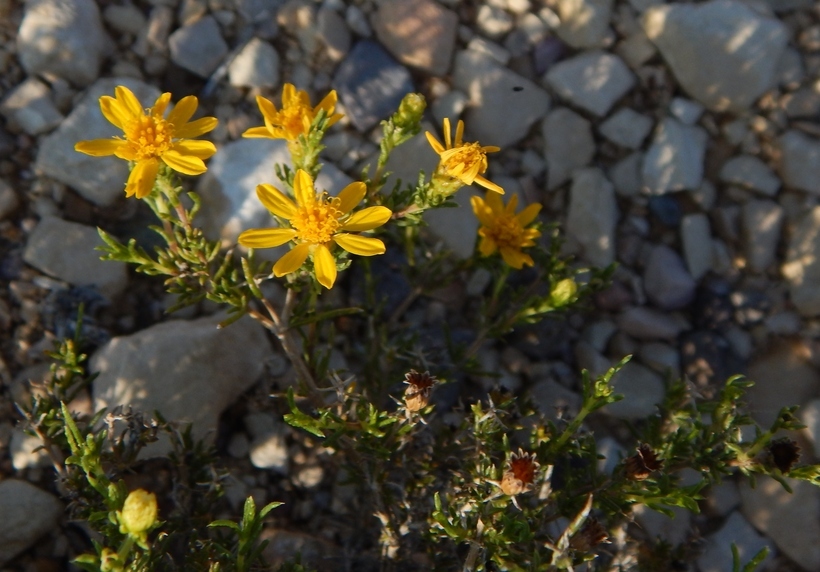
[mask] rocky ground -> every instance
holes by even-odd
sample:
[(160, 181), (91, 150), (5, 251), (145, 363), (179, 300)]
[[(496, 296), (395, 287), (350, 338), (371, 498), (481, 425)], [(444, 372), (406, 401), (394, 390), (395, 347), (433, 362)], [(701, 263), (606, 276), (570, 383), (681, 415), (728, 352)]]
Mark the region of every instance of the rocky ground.
[[(326, 453), (314, 450), (270, 411), (267, 395), (288, 377), (288, 364), (255, 322), (239, 323), (216, 336), (212, 307), (193, 308), (169, 318), (162, 313), (172, 302), (158, 283), (98, 257), (96, 226), (149, 241), (150, 212), (121, 191), (127, 168), (120, 162), (75, 154), (74, 142), (114, 134), (98, 110), (98, 98), (124, 83), (149, 105), (160, 91), (199, 96), (202, 113), (221, 119), (212, 137), (220, 149), (196, 187), (206, 201), (205, 227), (228, 244), (245, 228), (264, 226), (268, 216), (252, 194), (256, 183), (272, 180), (270, 158), (287, 159), (282, 142), (239, 138), (246, 128), (260, 123), (254, 95), (278, 96), (285, 81), (319, 96), (336, 88), (345, 117), (327, 136), (322, 186), (339, 190), (377, 155), (378, 124), (411, 89), (426, 94), (431, 131), (446, 117), (466, 119), (468, 139), (503, 148), (492, 160), (488, 177), (529, 202), (542, 202), (545, 221), (559, 222), (568, 238), (566, 250), (585, 264), (619, 264), (613, 285), (597, 297), (592, 313), (573, 316), (566, 324), (525, 331), (507, 348), (487, 349), (484, 366), (500, 369), (503, 383), (551, 411), (556, 404), (577, 407), (579, 368), (600, 372), (627, 353), (637, 355), (617, 384), (628, 398), (608, 414), (632, 420), (650, 413), (663, 394), (665, 371), (682, 374), (706, 395), (731, 373), (744, 373), (757, 382), (749, 397), (754, 418), (767, 425), (782, 404), (802, 405), (804, 462), (820, 456), (820, 180), (820, 6), (811, 0), (718, 0), (665, 3), (658, 0), (159, 0), (116, 3), (103, 0), (0, 0), (0, 456), (0, 568), (11, 570), (59, 570), (82, 543), (82, 532), (65, 518), (48, 461), (23, 432), (13, 404), (48, 367), (43, 352), (68, 331), (77, 302), (83, 301), (91, 317), (86, 333), (96, 348), (91, 367), (100, 373), (92, 392), (72, 405), (85, 410), (124, 403), (194, 421), (199, 435), (213, 437), (232, 474), (227, 503), (235, 508), (248, 493), (259, 501), (286, 500), (269, 535), (276, 547), (298, 545), (317, 551), (341, 551), (350, 533), (349, 490), (328, 468)], [(649, 512), (637, 516), (645, 533), (676, 543), (699, 536), (700, 556), (686, 569), (713, 572), (730, 570), (729, 544), (735, 541), (746, 556), (769, 544), (768, 570), (820, 570), (820, 491), (806, 484), (789, 497), (775, 482), (761, 481), (756, 489), (729, 480), (712, 492), (701, 516), (682, 513), (674, 520)], [(461, 257), (473, 249), (476, 224), (468, 208), (430, 214), (431, 229)], [(390, 165), (396, 176), (413, 181), (420, 163), (429, 172), (437, 159), (422, 136), (400, 148)], [(481, 292), (478, 278), (454, 293), (422, 299), (420, 312), (433, 321), (460, 311), (456, 301)], [(602, 448), (615, 460), (621, 446), (614, 435), (600, 435)]]

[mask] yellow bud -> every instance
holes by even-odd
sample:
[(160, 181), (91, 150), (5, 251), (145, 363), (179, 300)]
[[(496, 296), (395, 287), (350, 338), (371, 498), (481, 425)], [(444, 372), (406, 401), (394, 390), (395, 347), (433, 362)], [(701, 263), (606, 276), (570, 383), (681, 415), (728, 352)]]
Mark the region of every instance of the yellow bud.
[(138, 489), (131, 492), (126, 499), (119, 516), (121, 532), (138, 536), (142, 536), (156, 523), (158, 510), (156, 496), (142, 489)]

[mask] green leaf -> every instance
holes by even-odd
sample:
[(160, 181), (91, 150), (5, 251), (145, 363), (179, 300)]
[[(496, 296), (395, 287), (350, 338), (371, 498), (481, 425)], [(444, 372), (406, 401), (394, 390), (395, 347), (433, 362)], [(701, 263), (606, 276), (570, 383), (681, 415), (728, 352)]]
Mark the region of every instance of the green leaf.
[(217, 520), (212, 522), (207, 525), (209, 528), (220, 527), (225, 527), (233, 529), (238, 531), (240, 527), (237, 523), (229, 520)]
[(285, 504), (284, 502), (271, 502), (261, 509), (259, 514), (260, 518), (263, 518), (270, 512), (274, 509)]

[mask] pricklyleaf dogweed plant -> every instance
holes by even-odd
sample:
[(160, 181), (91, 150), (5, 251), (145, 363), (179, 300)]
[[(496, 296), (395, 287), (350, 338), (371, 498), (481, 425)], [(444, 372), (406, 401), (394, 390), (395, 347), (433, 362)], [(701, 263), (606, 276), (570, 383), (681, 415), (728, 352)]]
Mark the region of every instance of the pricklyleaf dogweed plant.
[[(164, 277), (166, 289), (179, 298), (172, 310), (207, 299), (232, 311), (222, 327), (247, 314), (272, 332), (293, 367), (294, 383), (270, 399), (270, 409), (285, 408), (284, 421), (331, 455), (357, 492), (350, 513), (361, 531), (353, 550), (372, 554), (381, 570), (581, 570), (628, 568), (669, 569), (669, 550), (641, 548), (631, 541), (633, 512), (638, 505), (670, 515), (675, 506), (698, 512), (706, 489), (735, 474), (774, 477), (788, 489), (790, 478), (820, 484), (820, 466), (799, 464), (799, 447), (782, 433), (799, 429), (793, 408), (784, 408), (772, 426), (746, 438), (754, 421), (742, 411), (743, 392), (752, 382), (731, 377), (714, 400), (704, 400), (683, 382), (671, 382), (655, 414), (633, 423), (623, 440), (626, 452), (604, 470), (594, 431), (609, 406), (621, 399), (612, 385), (629, 356), (599, 376), (580, 373), (581, 404), (574, 416), (563, 410), (549, 417), (527, 400), (502, 388), (470, 388), (471, 381), (498, 375), (482, 369), (477, 358), (490, 344), (504, 344), (508, 333), (577, 308), (606, 283), (613, 269), (584, 269), (562, 255), (558, 230), (539, 219), (541, 204), (523, 205), (486, 177), (489, 155), (501, 149), (465, 141), (465, 122), (443, 120), (443, 140), (424, 134), (440, 159), (434, 172), (384, 192), (385, 168), (394, 149), (419, 134), (426, 103), (420, 94), (407, 94), (396, 113), (384, 121), (374, 173), (366, 170), (337, 194), (316, 187), (323, 137), (341, 120), (334, 91), (312, 106), (309, 95), (286, 83), (280, 105), (258, 96), (263, 125), (246, 130), (244, 137), (286, 139), (292, 164), (270, 166), (280, 181), (259, 181), (255, 196), (273, 217), (270, 228), (246, 229), (227, 253), (220, 243), (207, 240), (195, 222), (202, 204), (195, 192), (185, 192), (177, 174), (199, 175), (216, 149), (212, 143), (190, 139), (214, 129), (214, 118), (192, 120), (197, 98), (184, 97), (166, 117), (171, 95), (164, 94), (147, 110), (122, 86), (99, 101), (104, 115), (125, 137), (77, 143), (76, 150), (94, 155), (116, 155), (132, 164), (125, 194), (141, 199), (155, 212), (161, 245), (149, 251), (133, 239), (125, 244), (101, 228), (105, 258), (132, 263), (139, 273)], [(248, 498), (240, 522), (214, 517), (212, 508), (222, 492), (222, 476), (212, 449), (191, 439), (190, 430), (164, 420), (158, 412), (102, 411), (90, 416), (73, 413), (64, 405), (94, 380), (85, 370), (79, 339), (63, 341), (53, 355), (57, 363), (40, 394), (20, 406), (32, 432), (39, 436), (72, 500), (71, 513), (100, 533), (92, 551), (75, 561), (86, 570), (259, 570), (263, 545), (257, 541), (277, 502), (260, 509)], [(427, 238), (423, 212), (456, 204), (451, 198), (461, 187), (475, 184), (486, 191), (470, 200), (479, 224), (473, 256), (460, 260)], [(465, 300), (465, 311), (423, 333), (411, 310), (417, 300), (481, 273), (488, 278), (479, 295)], [(126, 486), (126, 474), (141, 471), (137, 455), (161, 433), (171, 438), (172, 487), (165, 491)], [(254, 249), (290, 247), (274, 264), (256, 262)], [(346, 370), (331, 369), (330, 351), (342, 346), (350, 365)], [(700, 479), (683, 486), (681, 470), (694, 468)], [(280, 570), (305, 570), (295, 554)], [(268, 298), (271, 281), (284, 287), (284, 297)], [(757, 554), (742, 569), (751, 571), (765, 557)], [(391, 276), (408, 288), (385, 286)]]

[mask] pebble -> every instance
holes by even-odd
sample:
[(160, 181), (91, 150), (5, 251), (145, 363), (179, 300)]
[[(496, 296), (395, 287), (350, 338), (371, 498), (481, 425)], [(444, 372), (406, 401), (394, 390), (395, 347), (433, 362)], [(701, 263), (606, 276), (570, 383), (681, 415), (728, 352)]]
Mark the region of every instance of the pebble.
[(626, 107), (620, 109), (613, 114), (599, 126), (599, 132), (605, 137), (616, 144), (629, 149), (639, 149), (648, 134), (652, 128), (653, 123), (650, 118), (630, 108)]
[(495, 40), (502, 38), (513, 29), (514, 25), (513, 17), (506, 11), (498, 7), (485, 4), (482, 4), (478, 10), (475, 22), (476, 27), (480, 33), (489, 38)]
[(542, 123), (542, 135), (544, 139), (545, 155), (547, 167), (547, 189), (552, 190), (569, 180), (576, 169), (587, 166), (591, 162), (596, 150), (590, 124), (587, 120), (568, 108), (561, 107), (555, 109), (549, 113)]
[(12, 432), (9, 447), (9, 451), (11, 458), (13, 467), (19, 471), (25, 469), (51, 466), (51, 461), (46, 451), (42, 448), (43, 442), (39, 437), (29, 434), (20, 427), (15, 427)]
[(667, 117), (661, 121), (657, 128), (651, 144), (645, 155), (642, 167), (642, 176), (644, 185), (650, 194), (664, 194), (671, 191), (694, 189), (699, 187), (703, 178), (704, 158), (708, 136), (705, 130), (698, 126), (686, 125), (673, 118)]
[(795, 335), (799, 333), (802, 326), (800, 316), (794, 312), (790, 311), (782, 311), (769, 316), (764, 320), (764, 324), (769, 333), (782, 336)]
[(5, 219), (5, 218), (16, 210), (20, 203), (16, 193), (12, 187), (4, 180), (0, 178), (0, 221)]
[(747, 109), (767, 90), (773, 86), (777, 78), (778, 64), (788, 42), (789, 33), (785, 25), (775, 19), (764, 16), (741, 0), (711, 0), (700, 4), (687, 4), (675, 3), (649, 8), (644, 14), (642, 21), (646, 34), (655, 44), (680, 85), (688, 94), (711, 110), (741, 112)]
[(551, 68), (545, 77), (545, 81), (558, 96), (574, 105), (586, 110), (597, 116), (605, 116), (617, 100), (627, 93), (635, 85), (635, 78), (626, 65), (618, 56), (599, 50), (592, 50), (563, 61)]
[(667, 344), (659, 342), (644, 343), (638, 351), (638, 356), (643, 364), (649, 367), (660, 374), (665, 378), (678, 379), (680, 376), (680, 356), (677, 349)]
[(351, 45), (351, 34), (342, 16), (335, 10), (323, 8), (318, 11), (316, 19), (316, 30), (317, 36), (325, 47), (325, 52), (333, 62), (339, 62), (343, 60), (349, 52)]
[[(437, 209), (427, 210), (422, 217), (432, 234), (442, 241), (457, 259), (465, 260), (471, 257), (474, 253), (479, 223), (472, 211), (470, 200), (470, 196), (483, 196), (483, 191), (479, 191), (474, 185), (461, 190), (453, 196), (458, 208)], [(414, 168), (418, 173), (418, 165)], [(505, 201), (510, 199), (505, 196)]]
[(616, 193), (621, 196), (628, 197), (633, 197), (641, 193), (642, 185), (641, 171), (644, 155), (641, 151), (636, 151), (625, 157), (613, 165), (609, 170), (608, 175), (614, 186)]
[(694, 298), (696, 283), (677, 252), (665, 245), (658, 245), (653, 248), (647, 261), (643, 276), (644, 289), (650, 301), (662, 310), (674, 310), (686, 307)]
[(615, 393), (625, 396), (622, 400), (606, 406), (601, 411), (622, 420), (636, 420), (643, 419), (655, 413), (657, 405), (662, 402), (665, 393), (663, 377), (646, 367), (631, 360), (613, 378), (612, 382)]
[[(199, 181), (197, 192), (201, 195), (203, 206), (201, 217), (201, 225), (206, 235), (212, 239), (221, 238), (225, 247), (233, 246), (239, 234), (246, 229), (270, 227), (274, 225), (272, 217), (256, 196), (256, 188), (259, 184), (268, 183), (281, 188), (281, 183), (274, 174), (271, 165), (275, 163), (292, 165), (285, 141), (270, 139), (239, 139), (223, 146), (210, 162), (208, 171)], [(323, 167), (315, 183), (316, 187), (336, 194), (353, 180), (329, 163)], [(257, 253), (263, 256), (277, 257), (287, 250), (258, 249)]]
[(812, 444), (815, 457), (820, 456), (820, 399), (814, 399), (809, 402), (801, 406), (798, 412), (798, 416), (801, 422), (805, 425), (804, 434), (806, 434)]
[(820, 195), (820, 139), (814, 138), (795, 130), (788, 130), (780, 139), (780, 148), (782, 155), (780, 169), (785, 185), (792, 188), (797, 189), (816, 195)]
[(276, 88), (279, 84), (279, 75), (280, 61), (278, 53), (271, 44), (257, 38), (252, 38), (241, 50), (231, 62), (228, 67), (228, 76), (231, 85), (237, 87), (264, 88)]
[(352, 123), (361, 132), (365, 132), (396, 111), (404, 95), (415, 90), (409, 72), (392, 58), (378, 43), (368, 40), (358, 42), (337, 69), (333, 84)]
[(349, 5), (345, 12), (345, 21), (350, 30), (359, 36), (364, 38), (368, 38), (372, 35), (372, 31), (365, 15), (359, 7), (355, 5)]
[(637, 521), (647, 535), (650, 541), (667, 543), (673, 547), (684, 543), (691, 532), (692, 520), (692, 513), (682, 507), (672, 507), (673, 517), (667, 516), (644, 505), (637, 505), (632, 509)]
[(618, 318), (617, 322), (620, 329), (634, 337), (645, 340), (674, 340), (684, 331), (691, 327), (681, 318), (646, 307), (639, 306), (626, 309)]
[[(264, 370), (264, 362), (272, 351), (263, 327), (247, 316), (223, 329), (216, 326), (228, 316), (223, 313), (195, 320), (170, 320), (152, 326), (129, 336), (116, 337), (92, 355), (90, 369), (99, 373), (93, 384), (94, 410), (128, 404), (147, 415), (158, 409), (167, 420), (192, 424), (193, 439), (213, 440), (220, 414), (257, 380)], [(170, 443), (162, 438), (146, 447), (145, 456), (160, 456), (170, 451)]]
[(670, 104), (669, 109), (670, 114), (686, 125), (692, 125), (696, 124), (703, 113), (704, 109), (700, 103), (685, 98), (675, 97)]
[(22, 256), (26, 263), (49, 275), (74, 285), (95, 285), (108, 299), (116, 299), (128, 284), (127, 267), (124, 262), (103, 261), (95, 248), (104, 244), (95, 228), (72, 222), (65, 221), (53, 216), (47, 216), (41, 220), (29, 236)]
[(104, 118), (99, 108), (99, 98), (103, 95), (113, 96), (115, 87), (121, 85), (129, 88), (145, 107), (151, 107), (160, 92), (154, 87), (132, 78), (107, 78), (95, 82), (69, 115), (55, 131), (41, 139), (35, 167), (35, 171), (72, 187), (84, 198), (98, 206), (111, 206), (124, 196), (124, 187), (129, 173), (127, 163), (115, 157), (94, 157), (76, 152), (73, 147), (77, 141), (100, 138), (108, 138), (123, 133)]
[(33, 0), (25, 4), (25, 13), (17, 34), (17, 52), (20, 62), (29, 76), (54, 74), (79, 86), (87, 86), (97, 79), (100, 66), (111, 51), (113, 46), (103, 27), (97, 3), (92, 0)]
[(213, 16), (208, 15), (193, 23), (177, 29), (168, 38), (171, 60), (177, 65), (203, 78), (209, 77), (223, 61), (228, 52), (228, 46), (221, 34), (219, 25)]
[(105, 7), (103, 14), (103, 19), (115, 30), (121, 33), (137, 36), (143, 32), (147, 25), (147, 20), (142, 11), (137, 7), (131, 4), (118, 5), (110, 4)]
[(697, 281), (709, 271), (712, 265), (712, 244), (710, 223), (707, 215), (699, 213), (684, 216), (681, 222), (680, 229), (683, 252), (687, 267), (692, 278)]
[(783, 108), (789, 118), (796, 119), (802, 118), (809, 119), (816, 117), (820, 112), (820, 81), (816, 81), (813, 85), (803, 87), (792, 93), (786, 94), (783, 98)]
[(632, 34), (620, 42), (615, 47), (615, 53), (625, 61), (629, 67), (634, 70), (638, 70), (647, 62), (654, 57), (657, 52), (654, 44), (649, 40), (644, 32), (641, 30)]
[(761, 550), (765, 547), (769, 548), (770, 552), (761, 565), (764, 569), (773, 559), (773, 543), (760, 535), (749, 523), (740, 512), (734, 511), (726, 520), (721, 528), (707, 538), (706, 545), (697, 562), (701, 572), (724, 572), (732, 569), (733, 557), (731, 548), (733, 544), (737, 547), (741, 565), (745, 564)]
[(722, 181), (738, 185), (755, 190), (767, 196), (775, 196), (780, 187), (780, 182), (771, 169), (758, 157), (751, 155), (739, 155), (728, 160), (720, 170), (720, 177)]
[(502, 46), (479, 36), (476, 36), (469, 41), (467, 48), (470, 51), (477, 52), (489, 56), (503, 66), (505, 66), (509, 63), (511, 56), (510, 52)]
[(677, 228), (680, 224), (682, 217), (682, 213), (681, 208), (676, 198), (671, 195), (663, 195), (649, 197), (648, 204), (649, 213), (663, 225), (670, 228)]
[(784, 216), (784, 209), (775, 202), (768, 200), (750, 200), (741, 206), (741, 226), (744, 238), (744, 250), (747, 264), (753, 272), (764, 272), (776, 261), (777, 247), (779, 242)]
[(816, 257), (820, 249), (820, 206), (816, 206), (804, 215), (792, 232), (784, 263), (781, 267), (782, 274), (789, 286), (790, 299), (802, 316), (813, 316), (820, 315), (820, 258)]
[(608, 342), (612, 335), (617, 332), (618, 328), (614, 322), (607, 320), (601, 320), (592, 323), (587, 326), (582, 333), (581, 338), (591, 345), (597, 352), (603, 352), (606, 348)]
[(756, 481), (756, 487), (752, 489), (745, 479), (741, 483), (740, 490), (742, 502), (742, 513), (755, 528), (770, 538), (779, 550), (805, 570), (820, 570), (820, 545), (815, 541), (820, 535), (820, 489), (805, 481), (789, 480), (795, 494), (790, 494), (776, 481), (768, 477), (758, 477)]
[(271, 414), (263, 412), (254, 412), (245, 416), (244, 421), (245, 426), (252, 439), (250, 445), (250, 459), (255, 468), (266, 469), (272, 469), (280, 474), (287, 475), (289, 471), (289, 456), (286, 439), (287, 433), (287, 426)]
[(576, 49), (600, 47), (610, 32), (609, 25), (612, 10), (613, 0), (558, 0), (557, 11), (561, 24), (555, 31), (561, 39), (569, 45)]
[(9, 128), (16, 130), (21, 130), (30, 135), (38, 135), (56, 128), (64, 118), (53, 103), (48, 86), (36, 78), (30, 77), (10, 90), (0, 105), (0, 111), (7, 119)]
[(273, 570), (281, 568), (287, 563), (291, 562), (293, 555), (299, 554), (301, 567), (319, 572), (335, 572), (344, 567), (343, 563), (347, 559), (340, 548), (328, 541), (299, 532), (267, 527), (262, 530), (259, 538), (260, 542), (267, 542), (262, 554), (265, 560)]
[(465, 114), (465, 129), (473, 140), (477, 139), (482, 145), (495, 145), (503, 148), (511, 146), (528, 136), (531, 127), (545, 116), (549, 109), (551, 101), (546, 91), (531, 81), (502, 66), (486, 55), (470, 50), (462, 50), (456, 54), (453, 70), (453, 87), (468, 95), (471, 101)]
[(574, 418), (578, 413), (582, 403), (582, 397), (573, 391), (550, 379), (545, 379), (535, 383), (530, 390), (530, 395), (534, 405), (546, 418), (554, 422), (560, 419)]
[(0, 481), (0, 513), (3, 517), (0, 521), (0, 566), (6, 564), (19, 554), (31, 546), (41, 537), (57, 525), (63, 513), (64, 508), (59, 500), (52, 495), (25, 481), (11, 478)]
[(451, 63), (455, 46), (458, 18), (454, 12), (431, 0), (389, 0), (381, 3), (372, 20), (376, 35), (381, 43), (400, 63), (437, 76), (446, 75)]
[(595, 266), (604, 267), (612, 263), (615, 257), (615, 229), (618, 219), (618, 209), (613, 186), (606, 178), (603, 172), (596, 168), (583, 168), (575, 171), (570, 191), (569, 207), (566, 224), (567, 235), (577, 241), (581, 246), (584, 259)]

